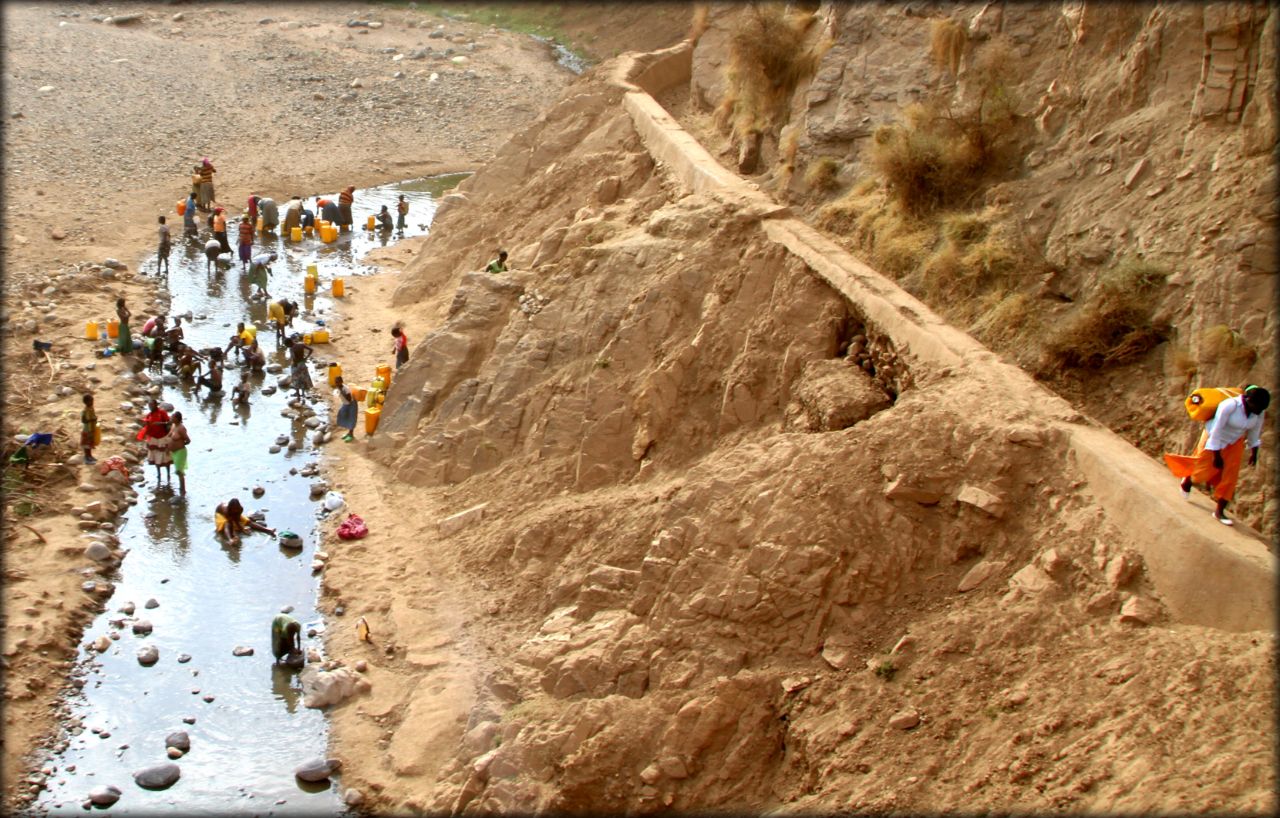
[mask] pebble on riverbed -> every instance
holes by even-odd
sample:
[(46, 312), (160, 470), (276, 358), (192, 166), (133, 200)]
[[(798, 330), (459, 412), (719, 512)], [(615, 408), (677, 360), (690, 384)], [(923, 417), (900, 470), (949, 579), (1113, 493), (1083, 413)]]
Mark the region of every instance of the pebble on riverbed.
[(254, 650), (252, 647), (244, 646), (237, 646), (232, 650), (232, 655), (238, 657), (250, 656), (254, 655)]

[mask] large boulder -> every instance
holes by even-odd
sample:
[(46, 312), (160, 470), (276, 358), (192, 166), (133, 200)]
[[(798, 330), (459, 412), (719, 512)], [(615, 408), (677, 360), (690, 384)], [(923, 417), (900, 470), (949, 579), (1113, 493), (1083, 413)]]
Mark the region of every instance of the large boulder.
[(341, 668), (331, 671), (320, 671), (313, 667), (307, 667), (299, 674), (302, 686), (304, 706), (311, 708), (322, 708), (340, 703), (369, 684), (348, 668)]

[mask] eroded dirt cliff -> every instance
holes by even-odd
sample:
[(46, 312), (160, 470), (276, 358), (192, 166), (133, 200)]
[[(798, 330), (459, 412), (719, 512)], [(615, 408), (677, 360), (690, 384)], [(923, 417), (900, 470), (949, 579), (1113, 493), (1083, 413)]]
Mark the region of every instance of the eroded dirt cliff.
[[(1001, 370), (994, 356), (968, 352), (949, 365), (895, 341), (895, 333), (781, 247), (766, 228), (787, 213), (761, 199), (688, 184), (638, 132), (614, 63), (578, 80), (557, 103), (442, 204), (430, 237), (404, 269), (392, 305), (431, 326), (397, 376), (369, 452), (406, 494), (458, 513), (426, 522), (404, 515), (417, 543), (396, 577), (428, 565), (455, 583), (454, 601), (435, 600), (487, 647), (456, 663), (471, 679), (426, 685), (410, 677), (455, 661), (387, 648), (367, 711), (383, 737), (377, 752), (348, 756), (346, 784), (375, 792), (375, 805), (447, 811), (876, 810), (1000, 809), (1273, 810), (1271, 633), (1188, 626), (1170, 615), (1140, 553), (1148, 543), (1107, 513), (1077, 465), (1069, 427), (1085, 422), (1063, 402)], [(398, 582), (340, 566), (334, 568), (351, 609), (382, 606), (397, 623)], [(425, 713), (443, 690), (461, 709), (421, 748)], [(477, 273), (499, 247), (510, 251), (510, 272)], [(905, 308), (902, 324), (928, 319), (919, 303)], [(354, 716), (337, 720), (339, 748)]]

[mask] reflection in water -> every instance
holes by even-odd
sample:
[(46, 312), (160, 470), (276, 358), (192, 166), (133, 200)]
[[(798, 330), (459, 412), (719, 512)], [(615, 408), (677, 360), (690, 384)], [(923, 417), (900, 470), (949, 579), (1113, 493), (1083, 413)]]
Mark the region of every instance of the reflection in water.
[(298, 671), (281, 664), (273, 662), (271, 666), (272, 690), (274, 695), (285, 703), (286, 712), (293, 714), (300, 701), (302, 689)]

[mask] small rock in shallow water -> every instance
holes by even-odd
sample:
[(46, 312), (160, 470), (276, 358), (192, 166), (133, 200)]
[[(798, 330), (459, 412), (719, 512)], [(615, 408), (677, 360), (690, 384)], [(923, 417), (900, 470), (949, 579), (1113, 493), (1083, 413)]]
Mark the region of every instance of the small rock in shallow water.
[(142, 788), (157, 790), (167, 789), (179, 779), (181, 774), (180, 769), (176, 764), (167, 762), (150, 766), (137, 771), (133, 775), (136, 783)]
[(137, 654), (138, 662), (144, 666), (150, 666), (155, 664), (159, 658), (159, 649), (152, 645), (146, 645), (138, 650)]
[(166, 736), (165, 743), (166, 748), (175, 748), (185, 753), (190, 751), (191, 745), (189, 734), (185, 731), (177, 731)]
[(232, 655), (238, 657), (250, 656), (254, 655), (254, 650), (252, 647), (242, 646), (237, 646), (232, 650)]
[(106, 785), (93, 788), (89, 794), (89, 799), (94, 805), (106, 807), (112, 805), (118, 801), (121, 795), (121, 790), (113, 785)]
[(179, 663), (186, 663), (190, 661), (192, 657), (188, 654), (183, 653), (178, 656), (176, 660)]
[(183, 717), (182, 721), (187, 724), (195, 724), (197, 720), (195, 716), (186, 716), (188, 717)]
[(132, 626), (132, 631), (136, 634), (144, 635), (152, 632), (153, 628), (152, 624), (149, 620), (141, 619), (134, 622)]
[(295, 776), (301, 780), (309, 782), (318, 782), (326, 780), (333, 773), (340, 769), (342, 763), (337, 759), (315, 759), (301, 765), (295, 769)]
[(157, 600), (153, 598), (149, 598), (143, 606), (148, 609), (152, 609), (156, 608), (160, 605)]

